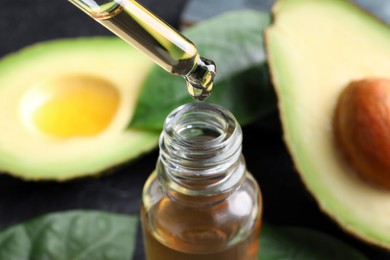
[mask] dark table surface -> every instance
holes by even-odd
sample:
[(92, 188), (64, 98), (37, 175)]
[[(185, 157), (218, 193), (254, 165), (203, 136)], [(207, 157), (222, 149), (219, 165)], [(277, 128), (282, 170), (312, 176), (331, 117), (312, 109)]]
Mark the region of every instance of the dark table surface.
[[(326, 216), (320, 212), (314, 200), (304, 187), (293, 167), (291, 160), (282, 139), (282, 134), (277, 109), (266, 117), (244, 128), (244, 153), (249, 169), (260, 183), (264, 199), (264, 221), (274, 225), (307, 227), (318, 230), (331, 235), (358, 249), (371, 259), (390, 259), (390, 255), (380, 249), (369, 246), (344, 233), (339, 227)], [(46, 182), (35, 183), (22, 181), (5, 175), (0, 175), (0, 229), (45, 213), (75, 209), (96, 209), (114, 212), (138, 214), (142, 186), (149, 174), (154, 168), (158, 153), (154, 151), (133, 164), (124, 167), (111, 174), (96, 178), (77, 180), (64, 183)], [(111, 35), (109, 32), (66, 1), (40, 0), (1, 0), (0, 17), (0, 57), (17, 50), (27, 45), (45, 40), (68, 37), (95, 35)], [(143, 0), (142, 3), (175, 27), (179, 26), (180, 15), (187, 1), (173, 0)], [(142, 240), (138, 239), (137, 251), (134, 259), (143, 259)]]

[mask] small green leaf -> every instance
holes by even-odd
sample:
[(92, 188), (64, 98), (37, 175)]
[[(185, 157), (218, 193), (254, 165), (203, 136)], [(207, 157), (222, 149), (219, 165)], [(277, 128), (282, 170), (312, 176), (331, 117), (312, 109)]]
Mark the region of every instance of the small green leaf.
[(266, 114), (275, 109), (276, 100), (272, 86), (269, 77), (267, 64), (263, 63), (252, 67), (247, 70), (240, 73), (235, 76), (217, 84), (213, 93), (209, 99), (211, 103), (219, 104), (226, 107), (233, 112), (235, 116), (241, 125), (245, 125)]
[[(200, 54), (204, 57), (213, 60), (217, 66), (217, 73), (214, 90), (209, 101), (223, 106), (232, 112), (240, 123), (245, 124), (266, 113), (275, 106), (275, 96), (268, 75), (268, 71), (265, 60), (262, 31), (271, 22), (268, 14), (252, 11), (236, 11), (202, 22), (183, 33), (195, 43)], [(162, 69), (156, 66), (152, 70), (146, 81), (139, 98), (134, 116), (129, 127), (160, 130), (167, 115), (175, 108), (183, 104), (193, 102), (187, 91), (185, 80), (177, 76), (173, 76)]]
[(131, 216), (93, 211), (68, 211), (70, 212), (49, 214), (6, 229), (0, 233), (0, 259), (15, 260), (63, 260), (71, 259), (74, 260), (132, 259), (135, 249), (138, 218), (135, 216)]
[(280, 228), (265, 226), (263, 226), (260, 240), (259, 259), (264, 260), (330, 260), (344, 260), (348, 259), (359, 260), (368, 260), (368, 258), (349, 246), (338, 240), (322, 233), (306, 229), (293, 227), (285, 228)]

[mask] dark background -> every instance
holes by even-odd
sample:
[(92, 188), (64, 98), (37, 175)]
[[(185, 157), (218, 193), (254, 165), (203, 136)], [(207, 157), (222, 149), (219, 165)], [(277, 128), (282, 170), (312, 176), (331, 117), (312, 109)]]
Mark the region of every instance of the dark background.
[[(264, 199), (264, 221), (273, 225), (306, 227), (324, 232), (342, 240), (348, 244), (358, 249), (371, 259), (390, 259), (390, 255), (380, 249), (364, 244), (345, 233), (325, 215), (320, 212), (314, 200), (304, 187), (293, 167), (290, 157), (282, 140), (282, 133), (278, 117), (276, 110), (264, 118), (244, 128), (244, 153), (249, 169), (260, 183)], [(96, 209), (114, 212), (137, 214), (140, 206), (141, 189), (147, 177), (154, 168), (158, 153), (154, 151), (131, 165), (118, 169), (113, 173), (96, 178), (77, 180), (65, 183), (45, 182), (36, 183), (32, 182), (25, 182), (6, 175), (0, 175), (0, 229), (48, 212), (61, 211), (72, 209)], [(112, 35), (110, 33), (67, 1), (39, 0), (1, 0), (0, 15), (0, 57), (23, 47), (40, 41), (59, 38), (93, 35)], [(145, 0), (140, 2), (159, 15), (174, 27), (179, 27), (181, 14), (186, 2), (178, 0)], [(142, 240), (138, 238), (138, 245), (135, 259), (143, 259)]]

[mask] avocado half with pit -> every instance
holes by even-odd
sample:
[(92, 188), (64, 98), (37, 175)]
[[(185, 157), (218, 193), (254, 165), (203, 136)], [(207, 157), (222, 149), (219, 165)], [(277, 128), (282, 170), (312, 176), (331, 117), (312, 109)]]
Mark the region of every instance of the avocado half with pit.
[(135, 158), (157, 146), (158, 133), (126, 129), (132, 117), (138, 95), (144, 80), (152, 65), (150, 61), (136, 50), (118, 39), (102, 37), (58, 40), (37, 44), (5, 57), (0, 62), (0, 171), (29, 180), (62, 180), (99, 173)]
[(281, 118), (286, 142), (296, 167), (309, 191), (313, 194), (322, 209), (340, 224), (344, 229), (369, 242), (390, 249), (390, 190), (373, 184), (360, 176), (344, 154), (335, 137), (334, 124), (335, 112), (339, 97), (345, 88), (353, 82), (360, 82), (365, 79), (390, 78), (390, 28), (383, 23), (346, 0), (278, 0), (273, 8), (273, 23), (265, 32), (268, 58), (274, 85), (277, 92)]

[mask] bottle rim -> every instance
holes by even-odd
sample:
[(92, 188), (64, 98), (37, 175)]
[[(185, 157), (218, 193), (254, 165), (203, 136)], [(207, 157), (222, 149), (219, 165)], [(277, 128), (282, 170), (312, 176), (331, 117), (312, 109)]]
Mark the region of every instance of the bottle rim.
[[(230, 141), (229, 138), (236, 134), (237, 131), (241, 131), (240, 127), (233, 114), (226, 109), (218, 105), (201, 102), (196, 102), (183, 105), (177, 108), (170, 113), (165, 121), (164, 130), (171, 138), (183, 143), (183, 144), (197, 147), (202, 146), (217, 146), (215, 145), (223, 146), (225, 143)], [(201, 134), (205, 130), (209, 130), (213, 135), (217, 135), (210, 139), (204, 140), (200, 140), (191, 136), (186, 135), (189, 134)]]
[(160, 182), (169, 188), (187, 193), (196, 192), (208, 192), (212, 193), (230, 189), (240, 181), (246, 171), (244, 159), (241, 154), (242, 140), (242, 131), (240, 126), (234, 117), (229, 111), (222, 107), (217, 105), (197, 102), (184, 105), (174, 110), (166, 119), (163, 131), (160, 138), (160, 156), (158, 168)]

